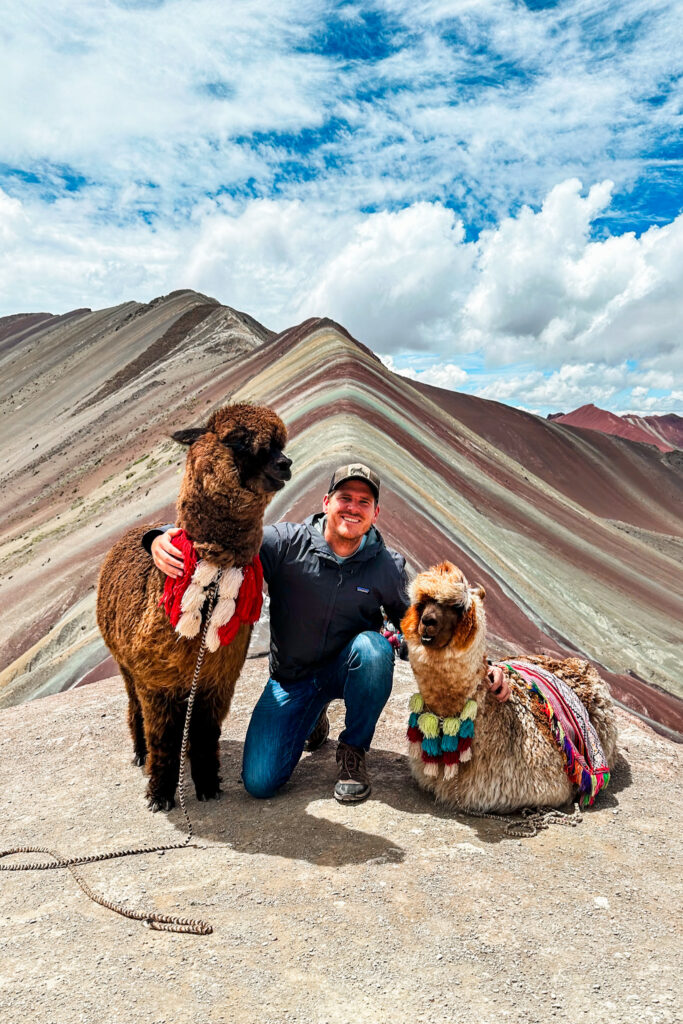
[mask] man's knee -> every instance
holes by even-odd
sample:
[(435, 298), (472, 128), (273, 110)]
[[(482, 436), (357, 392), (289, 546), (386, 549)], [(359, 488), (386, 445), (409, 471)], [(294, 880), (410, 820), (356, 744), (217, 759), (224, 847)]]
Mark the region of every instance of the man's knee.
[(253, 797), (260, 799), (268, 799), (274, 795), (279, 787), (276, 781), (257, 771), (251, 771), (245, 763), (242, 770), (242, 781), (247, 792)]
[(352, 654), (358, 664), (365, 668), (373, 667), (393, 675), (394, 655), (392, 646), (385, 637), (375, 631), (367, 631), (357, 635), (352, 642)]

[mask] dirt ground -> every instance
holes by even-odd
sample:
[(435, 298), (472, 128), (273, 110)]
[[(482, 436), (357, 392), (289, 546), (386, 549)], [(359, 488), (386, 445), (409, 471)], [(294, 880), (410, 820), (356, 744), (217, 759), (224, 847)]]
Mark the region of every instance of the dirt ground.
[[(206, 938), (155, 932), (91, 903), (64, 870), (3, 874), (0, 901), (0, 1017), (4, 1024), (93, 1024), (223, 1024), (461, 1022), (672, 1022), (680, 1019), (680, 748), (620, 711), (622, 756), (610, 786), (576, 828), (553, 827), (530, 839), (507, 838), (499, 822), (457, 816), (435, 807), (411, 782), (403, 740), (412, 675), (403, 665), (369, 757), (375, 790), (367, 803), (347, 809), (333, 801), (334, 744), (304, 758), (281, 795), (260, 803), (246, 795), (239, 781), (242, 742), (250, 713), (267, 671), (263, 658), (247, 662), (222, 743), (224, 799), (206, 805), (187, 800), (200, 848), (134, 857), (81, 869), (91, 885), (112, 900), (208, 920), (215, 930)], [(143, 774), (131, 765), (123, 686), (117, 678), (0, 712), (2, 846), (49, 845), (67, 855), (172, 841), (183, 835), (181, 812), (152, 815), (145, 809)], [(332, 705), (333, 727), (339, 729), (341, 705)]]

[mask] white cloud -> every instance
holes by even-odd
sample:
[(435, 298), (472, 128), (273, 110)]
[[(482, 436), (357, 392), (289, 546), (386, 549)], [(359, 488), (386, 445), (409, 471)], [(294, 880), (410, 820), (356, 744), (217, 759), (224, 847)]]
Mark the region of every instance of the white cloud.
[(570, 180), (553, 189), (537, 214), (525, 207), (516, 218), (506, 218), (497, 229), (483, 234), (479, 241), (478, 282), (466, 300), (464, 323), (468, 341), (483, 344), (491, 361), (500, 364), (530, 358), (555, 367), (569, 357), (601, 360), (612, 365), (626, 358), (637, 359), (669, 354), (677, 348), (683, 312), (683, 215), (669, 225), (651, 228), (638, 239), (631, 233), (598, 241), (590, 241), (590, 222), (608, 206), (611, 182), (593, 186), (582, 198), (580, 181)]
[(416, 369), (409, 366), (398, 366), (392, 355), (381, 356), (383, 364), (391, 371), (405, 377), (424, 383), (451, 390), (462, 390), (466, 384), (471, 384), (469, 373), (456, 364), (450, 363), (444, 364), (440, 363), (425, 369)]
[[(396, 41), (393, 51), (377, 60), (349, 60), (315, 51), (310, 41), (325, 35), (334, 17), (359, 26), (368, 7), (315, 0), (222, 4), (215, 0), (183, 0), (147, 5), (76, 0), (67, 8), (41, 0), (6, 11), (0, 43), (0, 92), (5, 99), (1, 161), (58, 182), (65, 166), (99, 187), (105, 210), (123, 212), (121, 198), (131, 182), (155, 182), (159, 187), (151, 205), (165, 218), (182, 217), (208, 191), (255, 188), (260, 196), (323, 201), (337, 211), (449, 197), (466, 220), (500, 219), (518, 201), (537, 203), (557, 182), (574, 175), (590, 180), (613, 179), (622, 190), (646, 171), (659, 139), (677, 130), (675, 93), (666, 97), (683, 40), (676, 3), (632, 0), (594, 10), (588, 20), (580, 0), (567, 0), (551, 10), (532, 11), (510, 0), (419, 4), (388, 0), (374, 9)], [(337, 136), (288, 151), (281, 137), (255, 139), (252, 133), (296, 133), (319, 130), (333, 119), (344, 123)]]
[[(189, 223), (149, 229), (142, 223), (113, 227), (92, 217), (97, 197), (79, 193), (49, 205), (22, 203), (0, 192), (0, 271), (2, 312), (99, 306), (134, 298), (146, 300), (177, 287), (193, 287), (249, 313), (277, 330), (312, 315), (332, 316), (359, 339), (383, 355), (420, 351), (433, 354), (428, 366), (413, 364), (418, 379), (444, 387), (474, 389), (486, 397), (519, 402), (529, 407), (567, 408), (585, 402), (622, 404), (629, 387), (646, 386), (661, 407), (680, 376), (683, 361), (678, 344), (683, 313), (683, 215), (667, 226), (652, 228), (638, 239), (632, 234), (591, 242), (590, 222), (609, 203), (609, 182), (595, 185), (582, 196), (579, 182), (571, 180), (552, 190), (538, 212), (525, 208), (473, 242), (466, 242), (462, 224), (452, 211), (437, 203), (419, 203), (396, 212), (331, 215), (323, 205), (283, 200), (255, 200), (243, 206), (233, 201), (205, 201)], [(462, 369), (474, 352), (494, 382)], [(519, 363), (536, 368), (519, 375), (504, 370)], [(60, 308), (52, 305), (55, 293), (61, 296)]]
[(464, 243), (464, 229), (453, 213), (439, 204), (418, 203), (395, 213), (384, 212), (370, 215), (359, 221), (347, 237), (337, 239), (299, 308), (303, 316), (318, 314), (329, 315), (345, 324), (353, 334), (384, 353), (408, 346), (420, 348), (447, 344), (457, 318), (457, 293), (459, 280), (471, 270), (470, 246)]
[[(641, 407), (673, 389), (683, 370), (679, 325), (683, 318), (683, 214), (675, 220), (648, 194), (675, 165), (662, 148), (679, 130), (675, 83), (683, 42), (683, 21), (673, 0), (630, 0), (603, 6), (568, 0), (536, 12), (512, 0), (385, 0), (372, 9), (383, 31), (370, 31), (367, 45), (389, 41), (377, 59), (352, 59), (341, 29), (327, 54), (315, 43), (345, 18), (348, 32), (363, 29), (368, 5), (317, 0), (245, 0), (231, 5), (212, 0), (75, 1), (67, 7), (41, 1), (6, 7), (0, 41), (0, 91), (4, 99), (0, 203), (0, 311), (107, 305), (192, 285), (280, 329), (307, 315), (333, 315), (361, 340), (383, 354), (417, 351), (440, 353), (440, 364), (413, 371), (445, 387), (474, 387), (465, 356), (475, 352), (513, 393), (566, 403), (585, 386), (596, 401), (621, 403), (631, 387), (647, 387)], [(619, 229), (619, 215), (654, 225), (639, 235)], [(613, 237), (596, 240), (595, 219), (614, 226)], [(503, 372), (518, 363), (533, 367), (540, 376), (529, 380), (527, 371)]]

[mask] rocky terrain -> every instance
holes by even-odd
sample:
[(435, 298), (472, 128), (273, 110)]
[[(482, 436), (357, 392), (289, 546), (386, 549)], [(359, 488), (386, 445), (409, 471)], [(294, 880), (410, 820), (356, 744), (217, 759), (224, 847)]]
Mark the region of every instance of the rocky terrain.
[(109, 676), (115, 671), (96, 630), (93, 612), (97, 572), (105, 550), (132, 523), (172, 520), (184, 454), (168, 437), (173, 430), (199, 422), (231, 396), (271, 404), (288, 423), (294, 479), (270, 504), (269, 519), (303, 517), (318, 508), (332, 468), (352, 456), (377, 467), (383, 479), (380, 528), (387, 541), (404, 552), (413, 571), (448, 556), (485, 587), (492, 650), (498, 654), (521, 648), (550, 653), (580, 653), (594, 661), (622, 703), (675, 736), (683, 733), (681, 676), (683, 454), (553, 422), (493, 402), (417, 384), (392, 373), (366, 348), (330, 319), (312, 319), (277, 336), (248, 316), (192, 291), (179, 291), (145, 304), (130, 302), (104, 311), (76, 310), (66, 315), (28, 314), (0, 319), (0, 388), (4, 459), (0, 479), (6, 509), (0, 528), (0, 707)]
[[(4, 1024), (91, 1024), (254, 1024), (349, 1024), (385, 1022), (434, 1024), (584, 1022), (669, 1024), (680, 1019), (681, 749), (625, 713), (619, 712), (622, 754), (610, 785), (576, 828), (554, 826), (531, 839), (508, 838), (500, 822), (463, 817), (438, 808), (410, 780), (403, 737), (413, 680), (408, 666), (401, 665), (370, 756), (374, 787), (370, 801), (351, 809), (333, 801), (334, 749), (332, 742), (303, 759), (282, 794), (262, 803), (249, 798), (238, 781), (247, 720), (266, 674), (264, 660), (247, 662), (221, 744), (225, 795), (219, 803), (188, 800), (198, 848), (134, 857), (80, 869), (95, 890), (134, 909), (158, 910), (207, 920), (215, 930), (204, 937), (150, 931), (89, 901), (65, 870), (4, 874), (0, 897), (0, 1017)], [(0, 795), (4, 845), (49, 845), (70, 856), (175, 840), (184, 835), (180, 810), (152, 816), (145, 807), (143, 773), (132, 766), (122, 682), (114, 679), (0, 711), (0, 756), (5, 767)], [(340, 705), (333, 704), (333, 736), (341, 726)]]

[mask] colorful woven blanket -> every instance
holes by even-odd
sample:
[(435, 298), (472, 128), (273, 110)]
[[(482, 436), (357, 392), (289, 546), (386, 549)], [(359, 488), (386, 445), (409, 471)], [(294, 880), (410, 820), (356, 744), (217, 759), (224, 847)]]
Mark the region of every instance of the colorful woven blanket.
[(572, 688), (563, 680), (539, 666), (522, 660), (517, 660), (502, 663), (539, 698), (543, 712), (547, 717), (554, 737), (565, 759), (565, 770), (570, 780), (579, 787), (581, 807), (590, 806), (601, 788), (606, 787), (610, 779), (610, 772), (597, 734), (589, 718), (587, 710)]
[(262, 604), (263, 572), (259, 556), (255, 556), (252, 562), (240, 569), (234, 567), (223, 571), (204, 560), (198, 560), (193, 543), (183, 530), (173, 537), (173, 544), (182, 553), (184, 561), (183, 576), (176, 578), (166, 577), (163, 594), (159, 604), (163, 606), (173, 628), (180, 636), (193, 637), (199, 633), (202, 622), (202, 614), (211, 584), (220, 576), (218, 587), (218, 597), (211, 616), (206, 636), (207, 650), (214, 652), (219, 646), (231, 644), (243, 622), (253, 624), (260, 616)]

